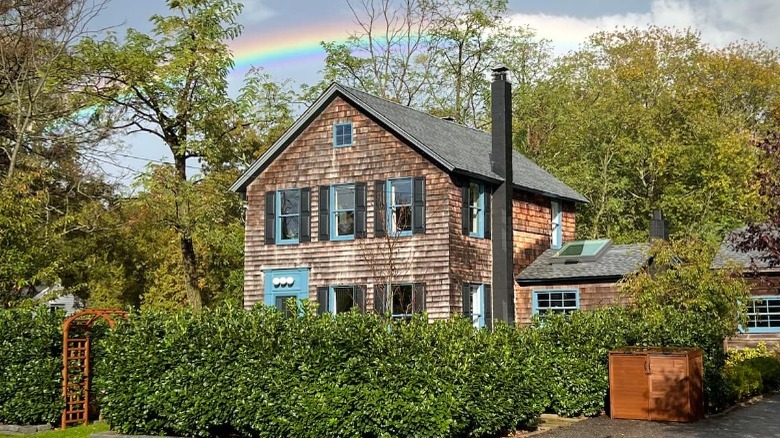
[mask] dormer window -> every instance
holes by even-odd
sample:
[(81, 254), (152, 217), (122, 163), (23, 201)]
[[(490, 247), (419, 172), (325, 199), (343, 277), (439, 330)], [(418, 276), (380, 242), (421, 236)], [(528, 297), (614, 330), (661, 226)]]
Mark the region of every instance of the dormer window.
[(353, 127), (352, 123), (338, 123), (333, 126), (333, 143), (334, 147), (342, 147), (351, 146), (353, 143)]

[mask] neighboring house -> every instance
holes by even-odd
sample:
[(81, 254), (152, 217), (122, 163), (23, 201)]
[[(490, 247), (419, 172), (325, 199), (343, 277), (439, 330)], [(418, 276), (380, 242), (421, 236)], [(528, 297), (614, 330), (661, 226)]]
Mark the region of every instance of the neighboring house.
[[(737, 263), (743, 267), (743, 274), (751, 288), (752, 297), (748, 305), (748, 325), (740, 328), (741, 333), (728, 341), (729, 346), (736, 347), (753, 347), (761, 342), (776, 345), (780, 344), (780, 267), (770, 267), (768, 263), (761, 260), (759, 251), (741, 252), (736, 250), (728, 235), (721, 244), (712, 264), (712, 268), (717, 269), (726, 267), (728, 263)], [(751, 265), (755, 261), (755, 271)]]
[(512, 278), (548, 248), (574, 239), (575, 204), (588, 200), (511, 148), (511, 91), (503, 70), (496, 70), (492, 90), (493, 133), (468, 128), (339, 84), (332, 84), (274, 145), (230, 187), (243, 195), (246, 203), (246, 226), (244, 304), (248, 307), (261, 302), (279, 307), (289, 297), (317, 301), (321, 311), (336, 313), (355, 307), (391, 312), (398, 318), (426, 309), (431, 318), (445, 318), (460, 312), (471, 315), (476, 325), (491, 325), (493, 317), (513, 323), (516, 284)]
[(67, 316), (68, 316), (83, 308), (84, 304), (82, 300), (72, 294), (60, 294), (63, 288), (60, 286), (44, 286), (36, 288), (37, 292), (33, 298), (34, 300), (43, 301), (48, 308), (52, 310), (64, 310)]

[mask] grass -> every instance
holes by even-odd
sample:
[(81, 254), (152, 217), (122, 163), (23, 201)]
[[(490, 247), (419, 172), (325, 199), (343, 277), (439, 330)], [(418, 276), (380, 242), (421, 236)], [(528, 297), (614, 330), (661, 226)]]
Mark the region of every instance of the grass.
[(47, 438), (88, 438), (90, 434), (96, 432), (107, 431), (109, 428), (107, 424), (102, 422), (96, 422), (86, 426), (80, 426), (72, 427), (63, 430), (59, 429), (40, 432), (32, 435), (20, 435), (4, 434), (0, 433), (0, 438), (17, 438), (24, 437)]

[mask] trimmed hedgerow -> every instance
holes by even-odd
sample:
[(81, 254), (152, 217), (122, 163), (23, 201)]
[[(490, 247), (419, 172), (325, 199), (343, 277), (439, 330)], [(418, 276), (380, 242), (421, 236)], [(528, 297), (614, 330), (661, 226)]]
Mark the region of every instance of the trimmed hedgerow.
[(522, 426), (538, 417), (550, 402), (543, 388), (550, 377), (536, 353), (534, 337), (508, 327), (499, 327), (494, 333), (474, 330), (465, 319), (431, 323), (420, 316), (407, 322), (391, 322), (372, 315), (314, 316), (309, 310), (297, 318), (286, 318), (274, 309), (259, 307), (251, 311), (223, 308), (171, 314), (148, 312), (133, 315), (108, 338), (97, 382), (103, 392), (102, 414), (117, 432), (216, 437), (231, 434), (259, 436), (358, 436), (367, 437), (412, 436), (441, 437), (492, 435)]
[(64, 406), (61, 395), (62, 347), (62, 336), (61, 327), (64, 315), (60, 312), (54, 313), (43, 307), (31, 309), (4, 309), (0, 311), (0, 423), (23, 425), (53, 423), (59, 420)]

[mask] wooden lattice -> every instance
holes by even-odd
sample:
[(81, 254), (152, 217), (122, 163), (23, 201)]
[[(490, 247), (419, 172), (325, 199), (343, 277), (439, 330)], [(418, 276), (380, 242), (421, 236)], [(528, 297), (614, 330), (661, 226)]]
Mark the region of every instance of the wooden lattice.
[(79, 312), (66, 319), (63, 324), (63, 388), (62, 393), (66, 404), (62, 416), (61, 425), (63, 429), (71, 425), (87, 424), (90, 417), (90, 386), (91, 382), (90, 353), (90, 341), (89, 334), (94, 323), (100, 319), (104, 319), (112, 330), (115, 325), (115, 317), (126, 317), (126, 312), (118, 310), (98, 309), (88, 309)]

